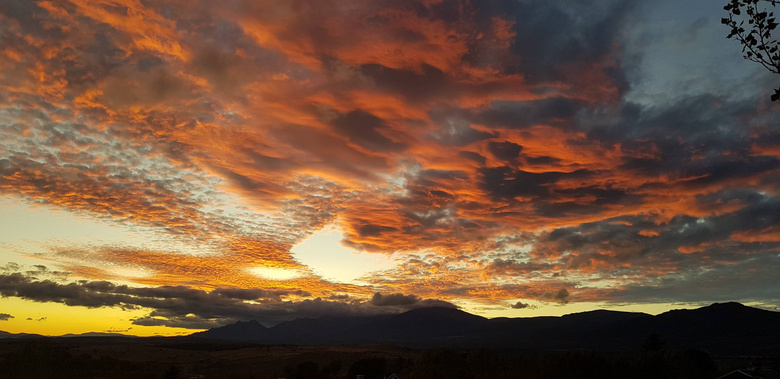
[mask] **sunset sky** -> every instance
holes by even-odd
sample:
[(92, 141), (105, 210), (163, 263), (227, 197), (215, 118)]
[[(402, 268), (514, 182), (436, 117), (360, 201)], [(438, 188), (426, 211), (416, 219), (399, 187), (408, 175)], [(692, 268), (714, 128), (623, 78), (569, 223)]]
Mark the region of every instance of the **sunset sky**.
[(516, 0), (2, 0), (0, 12), (0, 331), (53, 334), (111, 331), (136, 335), (183, 334), (253, 318), (268, 326), (298, 317), (395, 313), (419, 307), (452, 306), (487, 317), (557, 315), (601, 308), (654, 313), (729, 300), (775, 310), (780, 304), (780, 106), (769, 99), (780, 77), (742, 58), (739, 42), (726, 39), (724, 1)]

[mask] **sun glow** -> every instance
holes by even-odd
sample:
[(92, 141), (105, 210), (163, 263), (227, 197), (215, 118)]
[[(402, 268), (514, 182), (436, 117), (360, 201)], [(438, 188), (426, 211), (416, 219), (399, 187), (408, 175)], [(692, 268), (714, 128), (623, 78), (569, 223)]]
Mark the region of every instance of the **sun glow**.
[(289, 280), (297, 278), (303, 275), (299, 270), (280, 268), (259, 266), (261, 267), (256, 267), (248, 269), (253, 274), (267, 279), (276, 280)]
[(315, 233), (291, 249), (293, 256), (301, 263), (307, 266), (323, 278), (343, 283), (357, 283), (361, 277), (374, 271), (390, 269), (395, 266), (395, 261), (391, 257), (379, 254), (372, 254), (351, 249), (343, 245), (344, 235), (335, 225), (330, 225)]

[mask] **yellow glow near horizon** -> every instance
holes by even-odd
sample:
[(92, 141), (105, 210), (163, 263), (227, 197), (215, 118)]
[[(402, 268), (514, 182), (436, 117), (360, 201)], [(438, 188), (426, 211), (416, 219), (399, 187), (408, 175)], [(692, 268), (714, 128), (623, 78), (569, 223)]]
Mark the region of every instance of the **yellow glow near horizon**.
[(12, 333), (24, 333), (39, 334), (49, 336), (58, 336), (71, 333), (78, 334), (91, 332), (118, 333), (139, 336), (152, 336), (157, 335), (170, 336), (195, 333), (201, 329), (191, 329), (175, 328), (160, 326), (141, 326), (131, 324), (132, 319), (145, 316), (149, 313), (149, 309), (124, 310), (114, 307), (89, 308), (80, 306), (69, 306), (58, 303), (43, 303), (12, 297), (2, 297), (0, 301), (0, 313), (7, 313), (14, 317), (6, 321), (0, 321), (0, 330)]
[[(14, 316), (6, 321), (0, 321), (0, 330), (12, 333), (27, 333), (51, 336), (60, 336), (66, 334), (78, 334), (91, 332), (116, 333), (138, 336), (153, 336), (157, 335), (168, 336), (185, 335), (197, 332), (204, 329), (190, 329), (159, 326), (141, 326), (132, 324), (132, 319), (149, 315), (150, 309), (123, 310), (117, 307), (90, 308), (79, 306), (69, 306), (58, 303), (43, 303), (12, 297), (0, 298), (0, 313), (6, 313)], [(460, 301), (461, 310), (489, 318), (504, 317), (519, 318), (546, 316), (558, 316), (601, 309), (628, 312), (639, 312), (655, 315), (675, 309), (689, 309), (709, 305), (702, 304), (664, 303), (642, 304), (617, 304), (582, 302), (562, 305), (529, 301), (530, 307), (523, 309), (512, 309), (509, 304), (503, 305), (492, 305), (469, 301)], [(755, 307), (761, 304), (750, 304)]]
[(515, 309), (510, 306), (517, 302), (507, 302), (503, 305), (487, 304), (471, 301), (459, 303), (465, 311), (489, 318), (503, 317), (516, 318), (551, 316), (555, 317), (570, 314), (598, 310), (608, 310), (626, 312), (639, 312), (654, 315), (676, 309), (689, 309), (709, 305), (709, 303), (695, 304), (673, 303), (622, 304), (599, 302), (572, 302), (565, 304), (560, 304), (552, 302), (544, 302), (519, 300), (530, 306), (520, 309)]

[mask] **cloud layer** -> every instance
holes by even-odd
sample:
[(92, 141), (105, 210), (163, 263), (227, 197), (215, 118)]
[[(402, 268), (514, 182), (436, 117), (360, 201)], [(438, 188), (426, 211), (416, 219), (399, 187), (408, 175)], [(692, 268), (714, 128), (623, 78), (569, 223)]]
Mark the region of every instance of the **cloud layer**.
[[(17, 272), (0, 275), (0, 295), (21, 298), (38, 302), (56, 302), (71, 306), (79, 306), (91, 308), (104, 307), (118, 307), (124, 309), (144, 308), (153, 310), (149, 315), (131, 320), (136, 325), (156, 325), (194, 329), (210, 328), (241, 320), (258, 319), (269, 325), (296, 318), (317, 317), (325, 315), (352, 316), (397, 313), (416, 308), (431, 307), (456, 307), (452, 304), (442, 300), (424, 299), (414, 295), (375, 293), (369, 302), (342, 295), (332, 295), (329, 299), (315, 298), (309, 293), (301, 290), (219, 288), (209, 291), (200, 290), (182, 286), (134, 287), (126, 285), (117, 285), (107, 281), (81, 281), (65, 283), (30, 276)], [(0, 313), (0, 320), (5, 321), (15, 317), (9, 314)]]
[[(0, 3), (0, 189), (3, 197), (65, 209), (110, 224), (152, 230), (168, 239), (202, 247), (196, 252), (171, 251), (163, 247), (85, 246), (63, 243), (46, 256), (59, 270), (86, 281), (54, 282), (7, 273), (3, 295), (82, 306), (138, 306), (156, 309), (141, 325), (175, 321), (188, 328), (217, 320), (262, 317), (274, 322), (287, 314), (310, 315), (469, 300), (527, 308), (530, 300), (560, 304), (582, 301), (640, 302), (733, 300), (780, 303), (774, 274), (780, 266), (780, 111), (767, 100), (766, 74), (741, 67), (738, 48), (722, 38), (717, 5), (701, 1), (700, 19), (668, 18), (667, 32), (656, 27), (652, 18), (672, 3), (652, 8), (634, 1), (571, 2), (465, 1), (238, 1), (222, 4), (200, 1), (71, 0)], [(368, 275), (361, 284), (329, 282), (295, 259), (289, 249), (329, 224), (345, 232), (345, 246), (397, 259), (397, 267)], [(261, 266), (300, 272), (294, 280), (274, 280), (253, 275), (249, 269)], [(701, 69), (680, 72), (657, 61), (660, 55)], [(734, 61), (717, 66), (714, 57), (731, 48)], [(131, 278), (115, 271), (124, 266), (147, 274)], [(667, 76), (687, 85), (670, 88)], [(128, 280), (142, 287), (115, 285)], [(349, 300), (326, 298), (344, 293)]]

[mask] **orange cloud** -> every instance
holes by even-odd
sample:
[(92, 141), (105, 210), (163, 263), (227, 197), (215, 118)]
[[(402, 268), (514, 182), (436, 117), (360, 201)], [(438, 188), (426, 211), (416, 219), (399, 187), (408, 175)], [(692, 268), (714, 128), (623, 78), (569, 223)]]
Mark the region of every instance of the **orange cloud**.
[[(633, 78), (624, 51), (622, 26), (632, 8), (607, 6), (552, 29), (542, 21), (579, 12), (560, 12), (561, 3), (514, 3), (494, 9), (471, 2), (448, 2), (246, 1), (216, 4), (181, 1), (76, 0), (27, 2), (16, 12), (0, 12), (5, 31), (0, 58), (0, 193), (57, 206), (107, 222), (152, 229), (173, 240), (200, 243), (202, 255), (150, 249), (64, 247), (49, 258), (82, 277), (122, 279), (111, 267), (126, 265), (153, 275), (124, 278), (147, 285), (187, 285), (195, 288), (240, 287), (296, 287), (324, 297), (327, 292), (366, 296), (376, 289), (447, 299), (474, 298), (483, 301), (527, 298), (554, 301), (562, 287), (575, 299), (591, 299), (700, 266), (737, 261), (723, 246), (751, 255), (777, 248), (776, 208), (778, 164), (775, 131), (752, 117), (770, 117), (774, 109), (718, 94), (699, 94), (669, 104), (628, 97)], [(317, 278), (290, 253), (291, 247), (330, 223), (343, 228), (346, 246), (398, 258), (399, 267), (369, 276), (369, 286), (344, 285)], [(249, 270), (260, 266), (301, 271), (300, 277), (284, 281), (262, 278)]]

